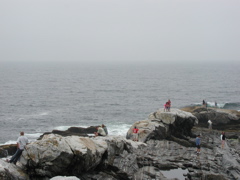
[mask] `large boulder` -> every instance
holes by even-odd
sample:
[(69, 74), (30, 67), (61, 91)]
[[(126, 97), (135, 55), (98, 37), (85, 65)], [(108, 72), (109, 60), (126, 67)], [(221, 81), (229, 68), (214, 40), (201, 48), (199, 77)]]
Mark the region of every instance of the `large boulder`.
[(171, 112), (164, 112), (163, 110), (159, 110), (156, 112), (150, 114), (147, 120), (144, 120), (136, 122), (131, 126), (127, 133), (126, 138), (128, 139), (132, 139), (133, 135), (133, 130), (136, 126), (139, 130), (138, 137), (138, 141), (145, 142), (149, 140), (150, 139), (160, 140), (165, 139), (170, 139), (174, 137), (182, 139), (188, 139), (186, 138), (193, 135), (191, 131), (192, 127), (198, 123), (198, 119), (195, 116), (188, 112), (182, 111), (178, 109), (171, 109)]
[(93, 138), (74, 136), (63, 137), (59, 135), (50, 134), (45, 136), (40, 140), (39, 140), (27, 145), (24, 151), (20, 160), (21, 164), (27, 169), (28, 173), (33, 180), (35, 176), (36, 177), (43, 177), (66, 176), (74, 176), (78, 177), (79, 175), (93, 170), (97, 168), (98, 165), (100, 169), (105, 166), (102, 164), (106, 164), (109, 166), (113, 166), (115, 157), (117, 157), (125, 151), (132, 152), (132, 148), (138, 148), (139, 145), (145, 145), (141, 143), (137, 143), (127, 140), (123, 137), (119, 136), (97, 137)]
[(27, 167), (29, 174), (36, 176), (42, 176), (53, 177), (57, 175), (67, 175), (71, 174), (73, 175), (83, 171), (87, 171), (96, 167), (101, 161), (103, 155), (107, 149), (107, 145), (105, 141), (92, 139), (88, 138), (75, 136), (71, 136), (63, 137), (59, 135), (50, 134), (43, 137), (41, 141), (37, 141), (27, 145), (26, 149), (23, 153), (20, 162)]

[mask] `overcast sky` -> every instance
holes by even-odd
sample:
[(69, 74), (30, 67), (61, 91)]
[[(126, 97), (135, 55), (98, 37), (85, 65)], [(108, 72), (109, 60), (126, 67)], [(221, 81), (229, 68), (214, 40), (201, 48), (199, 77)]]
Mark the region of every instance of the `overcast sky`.
[(113, 62), (120, 61), (132, 62), (169, 61), (240, 61), (240, 0), (0, 0), (0, 61), (103, 61), (109, 61)]

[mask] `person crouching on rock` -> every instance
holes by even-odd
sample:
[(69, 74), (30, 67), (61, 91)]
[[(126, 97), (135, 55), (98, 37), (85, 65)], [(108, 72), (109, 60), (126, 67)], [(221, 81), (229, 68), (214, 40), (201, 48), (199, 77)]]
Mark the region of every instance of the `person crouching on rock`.
[(201, 153), (200, 152), (200, 147), (201, 141), (200, 136), (199, 134), (196, 138), (196, 142), (197, 150), (197, 154)]
[(25, 147), (28, 143), (28, 139), (25, 135), (24, 137), (24, 132), (20, 132), (20, 136), (17, 140), (17, 150), (15, 154), (11, 157), (10, 162), (7, 158), (7, 162), (16, 164), (19, 159), (21, 155), (24, 150)]
[(133, 130), (133, 141), (138, 141), (138, 133), (139, 129), (135, 126)]
[(104, 130), (101, 126), (100, 126), (96, 128), (97, 130), (97, 132), (94, 132), (95, 136), (106, 136), (106, 134)]

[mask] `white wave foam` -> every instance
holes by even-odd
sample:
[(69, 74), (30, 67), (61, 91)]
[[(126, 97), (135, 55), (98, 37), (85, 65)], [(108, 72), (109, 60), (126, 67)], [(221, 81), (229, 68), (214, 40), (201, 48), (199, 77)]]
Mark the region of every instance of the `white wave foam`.
[(12, 144), (16, 144), (17, 143), (15, 139), (15, 141), (11, 140), (10, 140), (2, 144), (0, 144), (1, 145), (5, 145)]
[[(226, 103), (217, 103), (217, 106), (215, 106), (215, 102), (209, 102), (211, 101), (207, 102), (208, 107), (214, 107), (223, 108), (224, 107)], [(193, 103), (193, 105), (197, 106), (201, 106), (203, 104), (201, 103)]]
[(43, 133), (36, 133), (32, 134), (25, 134), (28, 138), (32, 138), (32, 139), (40, 137), (42, 134)]
[(54, 130), (66, 131), (67, 129), (71, 127), (72, 126), (57, 126), (59, 127), (55, 127)]
[(105, 124), (107, 127), (109, 135), (118, 135), (123, 136), (125, 137), (127, 133), (127, 132), (131, 126), (130, 124), (117, 124), (107, 125)]

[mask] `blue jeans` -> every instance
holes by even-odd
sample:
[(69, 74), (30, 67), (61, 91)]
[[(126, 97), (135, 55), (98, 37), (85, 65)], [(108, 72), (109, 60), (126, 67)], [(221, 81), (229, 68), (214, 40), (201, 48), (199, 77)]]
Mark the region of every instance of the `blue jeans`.
[(24, 150), (18, 149), (17, 149), (16, 153), (13, 155), (9, 162), (12, 163), (12, 161), (15, 165), (16, 163), (19, 159), (23, 151)]

